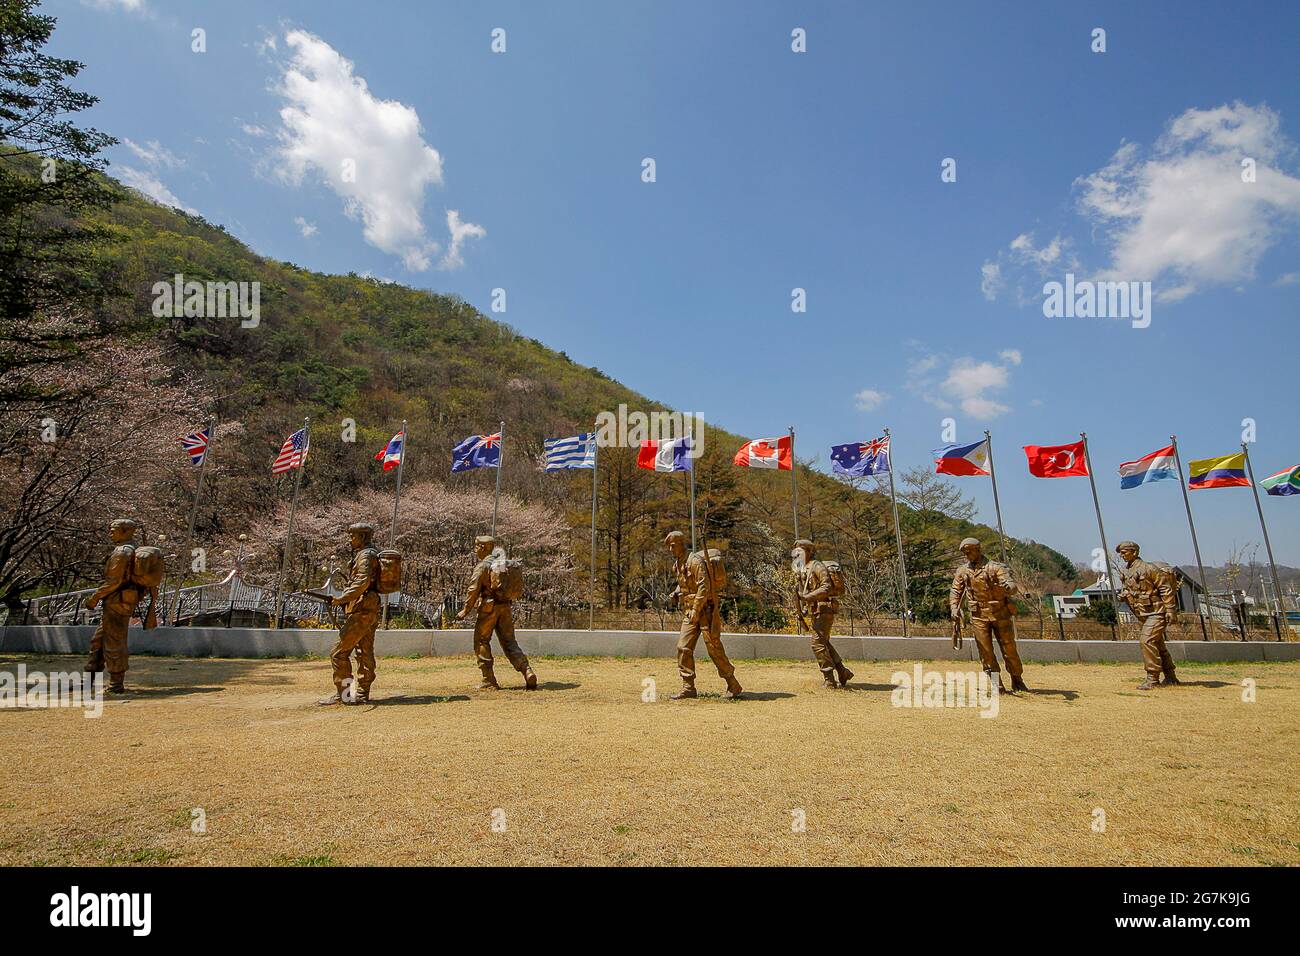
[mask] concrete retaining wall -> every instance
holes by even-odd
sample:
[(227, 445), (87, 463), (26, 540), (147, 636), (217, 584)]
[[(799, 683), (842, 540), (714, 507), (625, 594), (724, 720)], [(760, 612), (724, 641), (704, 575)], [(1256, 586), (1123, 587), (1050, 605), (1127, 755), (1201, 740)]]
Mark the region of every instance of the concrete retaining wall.
[[(327, 656), (336, 637), (336, 631), (304, 629), (178, 628), (161, 627), (146, 631), (133, 627), (129, 639), (132, 653), (193, 657), (254, 657)], [(537, 656), (675, 657), (676, 632), (548, 630), (520, 630), (516, 634), (525, 653)], [(968, 638), (959, 652), (947, 638), (843, 637), (833, 639), (842, 657), (848, 660), (978, 660), (975, 641)], [(1036, 662), (1141, 662), (1140, 647), (1133, 641), (1049, 641), (1033, 639), (1017, 641), (1022, 660)], [(1300, 642), (1220, 642), (1174, 641), (1167, 646), (1176, 661), (1300, 661)], [(472, 653), (471, 632), (467, 629), (448, 630), (391, 630), (378, 632), (375, 652), (380, 656), (448, 656)], [(11, 626), (0, 628), (0, 652), (86, 653), (94, 628), (90, 626)], [(764, 658), (813, 660), (808, 637), (764, 634), (724, 634), (723, 641), (729, 656), (737, 660)], [(702, 641), (696, 656), (705, 657)]]

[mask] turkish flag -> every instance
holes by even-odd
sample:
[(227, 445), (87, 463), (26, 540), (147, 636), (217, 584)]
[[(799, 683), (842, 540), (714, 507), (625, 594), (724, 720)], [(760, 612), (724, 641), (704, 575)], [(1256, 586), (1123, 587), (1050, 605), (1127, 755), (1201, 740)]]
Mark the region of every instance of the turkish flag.
[(1027, 458), (1029, 471), (1032, 475), (1042, 478), (1052, 478), (1089, 475), (1088, 471), (1083, 440), (1072, 444), (1052, 446), (1023, 445)]

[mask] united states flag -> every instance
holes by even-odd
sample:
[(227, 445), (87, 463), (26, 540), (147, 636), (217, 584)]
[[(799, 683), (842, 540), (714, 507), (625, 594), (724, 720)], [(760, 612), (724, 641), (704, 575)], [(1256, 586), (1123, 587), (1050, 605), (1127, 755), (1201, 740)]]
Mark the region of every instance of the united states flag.
[(210, 435), (210, 429), (206, 428), (200, 431), (183, 436), (179, 441), (185, 451), (189, 456), (193, 465), (197, 466), (202, 465), (209, 445)]
[(309, 441), (307, 428), (302, 428), (295, 432), (286, 439), (279, 452), (272, 466), (273, 474), (283, 473), (304, 466), (308, 451)]

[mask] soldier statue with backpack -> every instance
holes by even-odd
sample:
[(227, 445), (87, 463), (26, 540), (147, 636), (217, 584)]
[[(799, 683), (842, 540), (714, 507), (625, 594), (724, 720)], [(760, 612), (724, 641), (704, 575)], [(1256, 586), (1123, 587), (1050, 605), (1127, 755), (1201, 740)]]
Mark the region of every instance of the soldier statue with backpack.
[(116, 519), (110, 525), (110, 538), (115, 546), (105, 565), (105, 583), (84, 601), (84, 608), (93, 610), (102, 600), (103, 608), (100, 622), (92, 637), (86, 671), (94, 674), (107, 670), (109, 677), (108, 691), (115, 694), (125, 693), (124, 678), (129, 659), (127, 630), (131, 618), (146, 595), (150, 598), (148, 608), (141, 619), (145, 629), (157, 627), (158, 588), (163, 577), (163, 559), (161, 551), (153, 547), (136, 547), (132, 541), (138, 524), (130, 519)]
[[(344, 620), (339, 629), (338, 639), (331, 653), (335, 693), (319, 701), (322, 705), (368, 703), (371, 686), (376, 676), (375, 635), (380, 616), (380, 594), (396, 593), (400, 587), (401, 559), (396, 551), (377, 551), (372, 544), (374, 530), (372, 525), (360, 521), (348, 527), (353, 556), (347, 585), (341, 594), (331, 599), (331, 606), (344, 608)], [(355, 653), (357, 663), (357, 675), (354, 682), (351, 659)]]
[(838, 562), (814, 559), (816, 545), (808, 539), (799, 539), (794, 544), (792, 555), (792, 566), (797, 578), (796, 585), (799, 602), (811, 615), (812, 649), (828, 689), (846, 688), (853, 674), (843, 663), (831, 640), (831, 632), (835, 616), (839, 608), (839, 599), (845, 592), (844, 576)]
[(726, 575), (720, 553), (716, 548), (687, 554), (686, 537), (681, 531), (673, 531), (666, 536), (665, 542), (673, 556), (678, 585), (674, 592), (684, 612), (677, 650), (678, 665), (683, 687), (672, 700), (697, 698), (695, 683), (696, 674), (694, 650), (702, 634), (708, 653), (718, 672), (728, 686), (724, 697), (735, 699), (741, 696), (742, 688), (734, 673), (734, 667), (727, 656), (721, 640), (721, 620), (719, 608), (719, 595), (726, 582)]
[(480, 691), (500, 690), (495, 677), (491, 640), (495, 632), (505, 654), (514, 668), (524, 676), (526, 690), (537, 689), (537, 678), (515, 637), (511, 607), (523, 594), (523, 575), (521, 562), (507, 558), (504, 548), (497, 545), (495, 538), (487, 534), (475, 537), (475, 555), (478, 561), (470, 575), (464, 605), (455, 618), (462, 621), (472, 609), (478, 608), (474, 631), (474, 649), (481, 675)]

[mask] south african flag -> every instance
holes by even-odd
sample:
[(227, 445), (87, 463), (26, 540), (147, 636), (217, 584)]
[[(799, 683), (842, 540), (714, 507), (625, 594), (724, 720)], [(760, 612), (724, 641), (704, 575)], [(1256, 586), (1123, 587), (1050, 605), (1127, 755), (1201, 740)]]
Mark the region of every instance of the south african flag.
[(1300, 494), (1300, 465), (1296, 465), (1277, 473), (1263, 480), (1259, 484), (1270, 495), (1282, 496)]

